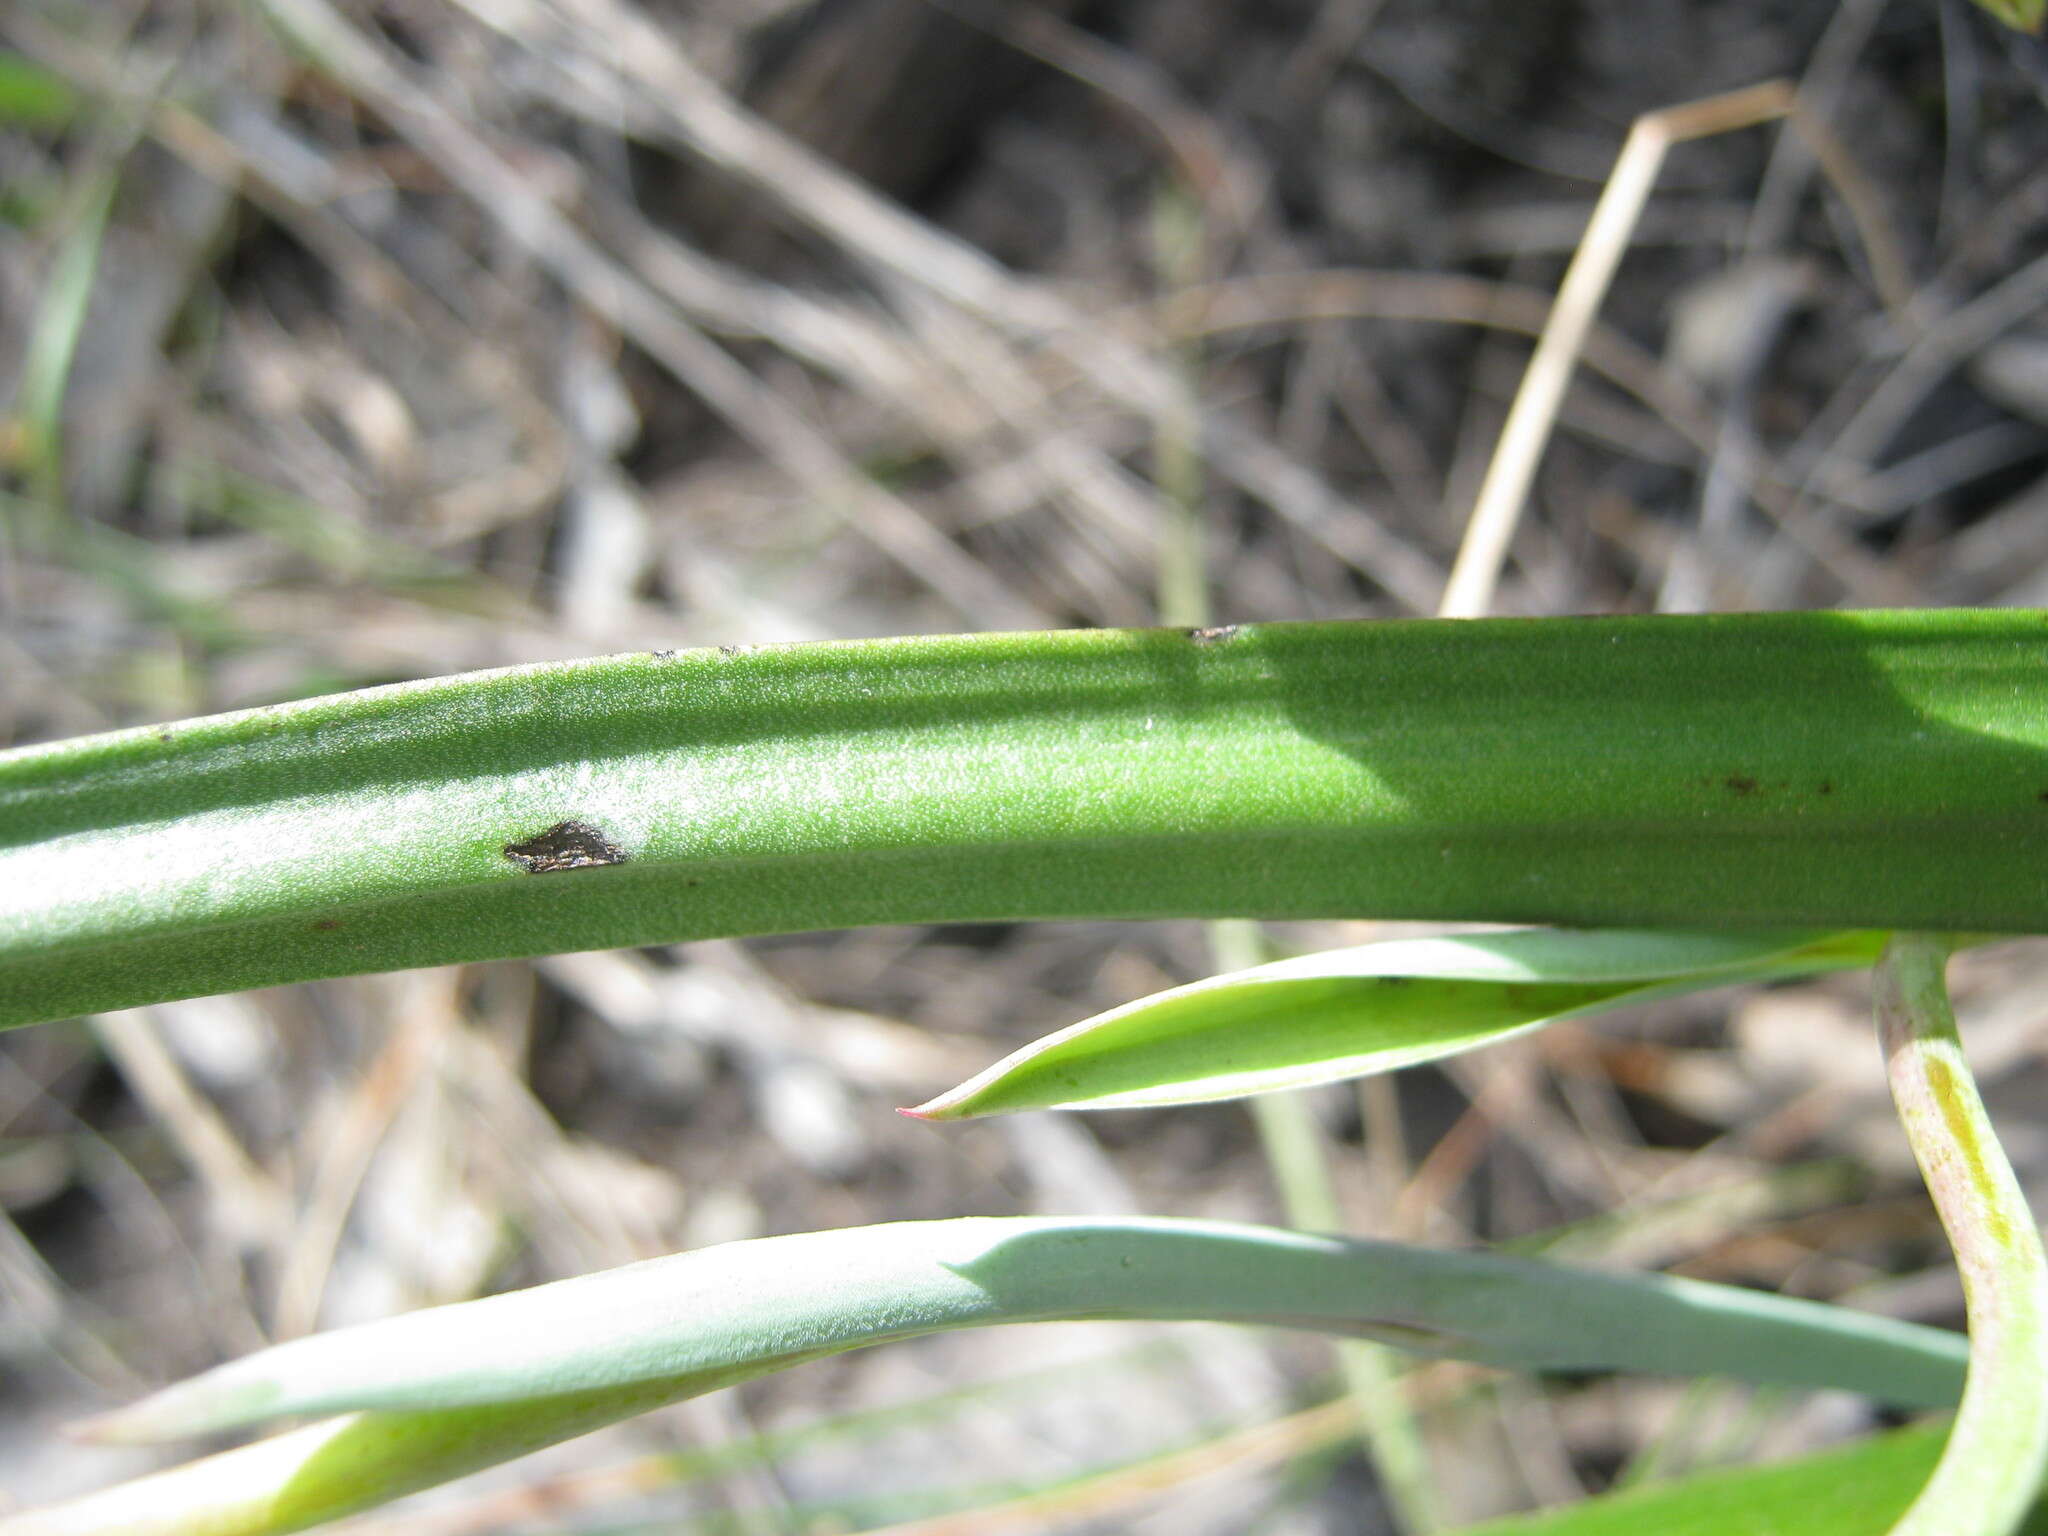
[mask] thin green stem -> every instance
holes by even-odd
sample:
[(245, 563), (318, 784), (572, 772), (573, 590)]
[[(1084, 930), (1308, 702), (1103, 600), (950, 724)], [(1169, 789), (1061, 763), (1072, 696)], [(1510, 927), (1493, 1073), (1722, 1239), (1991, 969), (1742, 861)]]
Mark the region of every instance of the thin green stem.
[[(1212, 618), (1206, 559), (1204, 467), (1199, 439), (1200, 354), (1198, 346), (1185, 346), (1173, 358), (1181, 388), (1154, 424), (1155, 477), (1170, 514), (1161, 536), (1158, 567), (1158, 604), (1162, 622), (1193, 629), (1210, 625)], [(1440, 1528), (1424, 1437), (1399, 1388), (1400, 1366), (1389, 1349), (1361, 1340), (1342, 1340), (1335, 1345), (1340, 1370), (1358, 1410), (1362, 1441), (1403, 1532), (1423, 1536)], [(1297, 1093), (1264, 1094), (1251, 1100), (1254, 1121), (1291, 1225), (1308, 1231), (1337, 1232), (1342, 1227), (1323, 1137), (1306, 1100)], [(1161, 285), (1170, 291), (1188, 286), (1202, 276), (1203, 246), (1200, 207), (1180, 188), (1161, 192), (1155, 211)], [(1258, 923), (1226, 917), (1205, 925), (1212, 963), (1222, 972), (1245, 970), (1270, 958)]]
[[(1210, 624), (1210, 602), (1206, 570), (1205, 471), (1201, 448), (1198, 402), (1201, 377), (1200, 342), (1194, 340), (1177, 347), (1169, 358), (1174, 388), (1155, 416), (1153, 438), (1154, 475), (1164, 516), (1159, 536), (1156, 579), (1158, 607), (1162, 623), (1191, 627)], [(1163, 293), (1170, 295), (1201, 280), (1206, 264), (1206, 236), (1201, 205), (1189, 189), (1170, 183), (1155, 194), (1152, 223), (1156, 270)]]
[(1877, 968), (1876, 1013), (1895, 1103), (1962, 1273), (1972, 1356), (1963, 1398), (1944, 1453), (1929, 1483), (1892, 1530), (1894, 1536), (2001, 1536), (2020, 1527), (2048, 1470), (2048, 1261), (2022, 1191), (1995, 1136), (1965, 1060), (1943, 980), (1949, 941), (1922, 934), (1902, 934), (1890, 942)]
[(13, 410), (27, 432), (27, 466), (37, 531), (47, 537), (62, 533), (65, 490), (63, 439), (63, 404), (91, 296), (118, 180), (112, 170), (103, 170), (82, 192), (74, 224), (56, 251), (41, 312), (25, 352)]
[[(1356, 1402), (1368, 1454), (1402, 1530), (1416, 1536), (1441, 1528), (1425, 1440), (1400, 1386), (1401, 1367), (1390, 1347), (1357, 1340), (1340, 1340), (1335, 1348), (1348, 1395)], [(1280, 1190), (1290, 1225), (1306, 1230), (1335, 1232), (1342, 1228), (1321, 1134), (1304, 1095), (1294, 1092), (1263, 1095), (1250, 1101), (1265, 1156)], [(1214, 928), (1241, 926), (1227, 921), (1210, 925)]]

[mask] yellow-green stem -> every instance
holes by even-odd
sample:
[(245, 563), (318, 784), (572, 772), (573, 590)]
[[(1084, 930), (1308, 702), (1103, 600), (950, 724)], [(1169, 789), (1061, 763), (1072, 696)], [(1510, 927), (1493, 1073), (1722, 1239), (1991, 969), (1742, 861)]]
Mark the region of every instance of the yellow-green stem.
[(1901, 934), (1889, 944), (1877, 968), (1876, 1013), (1895, 1104), (1955, 1254), (1962, 1279), (1971, 1341), (1971, 1360), (1962, 1401), (1945, 1450), (1927, 1486), (1893, 1528), (1893, 1536), (2004, 1536), (2020, 1527), (2048, 1470), (2048, 1259), (2020, 1186), (1993, 1132), (1963, 1054), (1943, 978), (1950, 943), (1926, 934)]

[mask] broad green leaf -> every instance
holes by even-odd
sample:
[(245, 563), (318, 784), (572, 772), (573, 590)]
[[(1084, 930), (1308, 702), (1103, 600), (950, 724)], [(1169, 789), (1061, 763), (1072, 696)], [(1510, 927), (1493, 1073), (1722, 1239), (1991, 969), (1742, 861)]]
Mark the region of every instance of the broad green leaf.
[[(1947, 1438), (1946, 1424), (1917, 1426), (1843, 1447), (1772, 1465), (1712, 1470), (1550, 1511), (1464, 1528), (1457, 1536), (1713, 1536), (1884, 1536), (1926, 1483)], [(2021, 1530), (2029, 1536), (2048, 1536), (2048, 1506), (2038, 1504)]]
[(413, 684), (0, 754), (0, 1025), (311, 977), (552, 951), (889, 922), (1101, 917), (1357, 915), (1595, 926), (2048, 932), (2048, 616), (2008, 611), (1333, 624), (945, 637), (619, 657)]
[(1453, 1055), (1562, 1019), (1685, 991), (1869, 965), (1882, 947), (1882, 934), (1740, 934), (1526, 930), (1515, 932), (1379, 943), (1302, 956), (1181, 986), (1107, 1012), (1029, 1044), (962, 1085), (907, 1113), (928, 1119), (953, 1119), (1023, 1110), (1150, 1107), (1232, 1098), (1368, 1075)]
[(1959, 1389), (1966, 1345), (1961, 1336), (1741, 1289), (1228, 1224), (1155, 1219), (969, 1218), (802, 1234), (735, 1243), (289, 1342), (217, 1368), (92, 1423), (103, 1438), (152, 1439), (205, 1433), (288, 1414), (455, 1408), (669, 1381), (683, 1395), (862, 1345), (955, 1328), (1072, 1318), (1209, 1319), (1373, 1337), (1415, 1351), (1516, 1368), (1707, 1373), (1790, 1385), (1844, 1387), (1919, 1406), (1952, 1403)]

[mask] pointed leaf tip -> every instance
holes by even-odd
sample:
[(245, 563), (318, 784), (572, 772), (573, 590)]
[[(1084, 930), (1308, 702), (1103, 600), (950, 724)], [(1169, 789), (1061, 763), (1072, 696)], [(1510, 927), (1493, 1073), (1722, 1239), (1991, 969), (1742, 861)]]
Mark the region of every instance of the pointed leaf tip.
[(1188, 984), (1132, 1002), (1041, 1038), (918, 1108), (920, 1118), (949, 1121), (1024, 1110), (1139, 1108), (1216, 1101), (1372, 1075), (1469, 1051), (1552, 1022), (1663, 996), (1738, 982), (1776, 979), (1868, 964), (1877, 954), (1882, 935), (1862, 932), (1713, 933), (1526, 929), (1497, 933), (1379, 943), (1299, 957)]

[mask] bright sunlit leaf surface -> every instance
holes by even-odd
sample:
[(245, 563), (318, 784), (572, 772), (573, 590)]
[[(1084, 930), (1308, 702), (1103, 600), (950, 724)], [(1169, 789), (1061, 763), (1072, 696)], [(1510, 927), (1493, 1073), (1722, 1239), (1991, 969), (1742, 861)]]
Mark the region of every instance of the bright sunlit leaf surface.
[(1881, 950), (1883, 934), (1739, 934), (1526, 930), (1514, 932), (1386, 942), (1303, 956), (1178, 987), (1103, 1014), (1028, 1045), (965, 1084), (908, 1113), (940, 1120), (1032, 1109), (1132, 1108), (1226, 1099), (1378, 1073), (1460, 1053), (1568, 1017), (1705, 987), (1796, 976), (1870, 964)]

